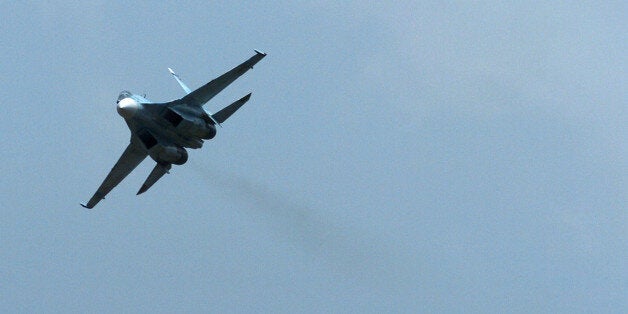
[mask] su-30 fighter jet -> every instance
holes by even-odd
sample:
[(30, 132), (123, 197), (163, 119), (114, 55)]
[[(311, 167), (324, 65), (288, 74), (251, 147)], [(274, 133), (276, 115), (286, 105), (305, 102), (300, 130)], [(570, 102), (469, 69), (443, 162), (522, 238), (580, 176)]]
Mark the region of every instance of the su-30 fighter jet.
[(123, 117), (131, 132), (130, 143), (103, 182), (87, 204), (80, 204), (86, 208), (92, 208), (103, 198), (149, 155), (157, 164), (137, 193), (138, 195), (145, 192), (175, 165), (182, 165), (188, 160), (187, 148), (196, 149), (202, 147), (203, 141), (211, 139), (216, 135), (216, 125), (220, 125), (245, 103), (249, 100), (251, 93), (247, 95), (214, 114), (208, 112), (201, 107), (267, 55), (256, 50), (256, 54), (231, 70), (193, 91), (189, 89), (170, 68), (169, 71), (188, 95), (180, 99), (164, 103), (154, 103), (143, 97), (126, 91), (120, 93), (117, 102), (117, 111)]

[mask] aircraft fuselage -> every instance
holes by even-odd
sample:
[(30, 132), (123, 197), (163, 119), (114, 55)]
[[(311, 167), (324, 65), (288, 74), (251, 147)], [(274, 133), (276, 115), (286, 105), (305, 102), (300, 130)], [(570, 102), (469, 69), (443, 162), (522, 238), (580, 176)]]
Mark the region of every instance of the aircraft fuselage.
[(120, 157), (100, 186), (87, 203), (81, 205), (87, 208), (92, 208), (100, 201), (149, 155), (157, 163), (140, 189), (137, 194), (141, 194), (145, 192), (171, 169), (172, 165), (180, 165), (186, 163), (188, 156), (186, 148), (198, 149), (202, 147), (204, 140), (212, 139), (216, 134), (216, 125), (220, 125), (250, 99), (250, 93), (220, 110), (215, 114), (211, 114), (205, 111), (202, 106), (265, 57), (265, 53), (255, 50), (255, 55), (222, 75), (194, 90), (185, 85), (172, 69), (168, 69), (187, 94), (182, 98), (164, 103), (154, 103), (142, 96), (136, 95), (126, 91), (120, 93), (117, 102), (117, 112), (125, 121), (131, 133), (130, 143)]
[[(182, 164), (181, 159), (178, 155), (187, 155), (185, 148), (197, 149), (202, 147), (204, 140), (213, 138), (216, 134), (216, 128), (214, 123), (206, 112), (200, 107), (192, 107), (184, 104), (166, 103), (154, 103), (143, 97), (124, 91), (120, 95), (117, 105), (117, 111), (127, 124), (133, 136), (137, 137), (153, 160), (159, 163), (167, 163)], [(168, 152), (170, 152), (174, 157), (168, 158)]]

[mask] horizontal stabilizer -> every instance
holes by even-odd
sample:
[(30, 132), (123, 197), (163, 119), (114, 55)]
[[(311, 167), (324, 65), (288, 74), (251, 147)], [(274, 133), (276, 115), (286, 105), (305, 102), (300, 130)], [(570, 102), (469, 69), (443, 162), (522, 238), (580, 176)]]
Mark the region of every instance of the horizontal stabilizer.
[(216, 113), (212, 115), (212, 118), (219, 123), (222, 123), (227, 119), (236, 111), (250, 99), (251, 95), (251, 93), (250, 93), (238, 100)]
[(164, 175), (171, 169), (171, 165), (169, 164), (163, 165), (158, 163), (152, 171), (140, 189), (137, 193), (137, 195), (141, 194), (145, 192)]

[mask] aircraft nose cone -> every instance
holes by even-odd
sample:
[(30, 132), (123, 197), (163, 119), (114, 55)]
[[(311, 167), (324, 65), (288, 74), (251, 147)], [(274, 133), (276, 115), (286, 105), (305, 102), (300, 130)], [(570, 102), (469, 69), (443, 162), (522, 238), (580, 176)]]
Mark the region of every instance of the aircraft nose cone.
[(141, 105), (134, 100), (135, 99), (129, 98), (124, 98), (118, 102), (117, 109), (118, 113), (124, 118), (127, 119), (133, 117), (138, 110), (140, 106)]

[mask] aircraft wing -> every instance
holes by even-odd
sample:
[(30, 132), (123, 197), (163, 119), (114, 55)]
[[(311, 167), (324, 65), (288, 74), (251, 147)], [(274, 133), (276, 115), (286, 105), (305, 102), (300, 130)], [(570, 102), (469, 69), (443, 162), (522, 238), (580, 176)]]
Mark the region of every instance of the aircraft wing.
[(256, 54), (241, 64), (217, 78), (211, 81), (182, 98), (183, 102), (193, 106), (202, 106), (234, 81), (255, 65), (259, 61), (266, 56), (266, 54), (255, 50)]
[(105, 179), (87, 204), (80, 204), (86, 208), (91, 209), (101, 200), (116, 186), (131, 172), (147, 157), (147, 153), (140, 144), (132, 140), (131, 142)]

